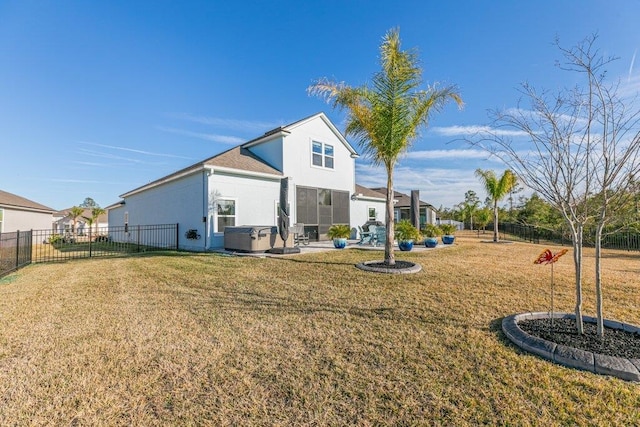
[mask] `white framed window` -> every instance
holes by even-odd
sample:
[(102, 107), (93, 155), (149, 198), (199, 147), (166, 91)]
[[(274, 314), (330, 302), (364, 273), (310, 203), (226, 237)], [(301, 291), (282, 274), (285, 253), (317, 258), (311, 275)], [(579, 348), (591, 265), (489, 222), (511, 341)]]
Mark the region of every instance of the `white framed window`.
[(328, 144), (316, 141), (312, 141), (312, 165), (318, 167), (322, 167), (330, 169), (334, 169), (334, 149), (333, 145)]
[(236, 199), (228, 198), (220, 198), (215, 201), (216, 232), (223, 232), (225, 227), (230, 226), (236, 226)]
[(0, 208), (0, 233), (2, 233), (3, 229), (3, 223), (4, 209)]
[(368, 221), (376, 221), (377, 219), (377, 215), (376, 208), (374, 207), (368, 207)]

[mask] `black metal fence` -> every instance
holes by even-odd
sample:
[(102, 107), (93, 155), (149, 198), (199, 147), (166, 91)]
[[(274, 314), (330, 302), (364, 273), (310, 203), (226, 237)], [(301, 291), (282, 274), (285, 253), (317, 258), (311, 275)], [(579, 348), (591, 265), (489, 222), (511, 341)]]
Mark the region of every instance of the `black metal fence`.
[(82, 258), (96, 257), (119, 256), (144, 252), (163, 250), (178, 250), (178, 224), (164, 224), (160, 225), (140, 225), (112, 227), (92, 227), (83, 231), (59, 233), (49, 230), (32, 230), (27, 232), (7, 233), (0, 234), (0, 277), (18, 268), (30, 263), (60, 261)]
[[(533, 226), (509, 223), (499, 223), (498, 226), (501, 240), (507, 237), (538, 244), (541, 241), (550, 242), (562, 245), (571, 245), (572, 241), (570, 232), (565, 229), (556, 230), (544, 229), (539, 227)], [(640, 251), (640, 233), (635, 230), (622, 230), (614, 233), (610, 233), (603, 235), (601, 243), (602, 248), (626, 250), (629, 251)], [(595, 246), (592, 230), (585, 230), (583, 242), (584, 246), (591, 247)], [(493, 229), (493, 225), (487, 226), (487, 232)]]
[(18, 232), (0, 233), (0, 277), (31, 263), (32, 245), (32, 231)]

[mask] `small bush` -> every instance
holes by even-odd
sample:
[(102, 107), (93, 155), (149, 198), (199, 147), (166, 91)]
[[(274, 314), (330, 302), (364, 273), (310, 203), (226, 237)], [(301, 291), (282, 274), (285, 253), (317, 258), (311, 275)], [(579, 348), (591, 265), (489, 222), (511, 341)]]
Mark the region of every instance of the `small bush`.
[(334, 224), (328, 229), (327, 235), (329, 239), (342, 238), (349, 238), (351, 234), (351, 229), (349, 225), (345, 224)]
[(400, 241), (407, 241), (411, 240), (416, 241), (420, 240), (420, 234), (416, 227), (407, 220), (403, 220), (396, 224), (395, 229), (395, 238)]
[(455, 225), (451, 224), (441, 224), (440, 227), (439, 227), (444, 235), (453, 235), (457, 231), (457, 227)]
[(430, 237), (432, 238), (437, 237), (443, 234), (441, 228), (434, 224), (426, 224), (423, 230), (422, 229), (422, 234), (426, 237)]
[(48, 243), (53, 245), (54, 244), (60, 243), (63, 241), (63, 237), (59, 234), (53, 234), (49, 237), (48, 242)]

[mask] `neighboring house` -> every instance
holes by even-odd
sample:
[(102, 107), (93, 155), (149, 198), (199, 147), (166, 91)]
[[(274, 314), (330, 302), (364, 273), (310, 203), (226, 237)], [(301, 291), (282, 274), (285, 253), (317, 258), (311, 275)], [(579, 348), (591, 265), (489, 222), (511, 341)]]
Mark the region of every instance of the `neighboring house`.
[[(107, 207), (110, 226), (145, 224), (179, 224), (179, 248), (190, 250), (205, 250), (223, 247), (224, 229), (228, 226), (253, 225), (273, 226), (277, 224), (280, 180), (286, 177), (289, 182), (289, 198), (290, 224), (303, 223), (312, 240), (325, 239), (328, 228), (333, 224), (348, 224), (354, 227), (365, 222), (372, 207), (377, 217), (384, 209), (384, 196), (356, 191), (355, 176), (355, 160), (359, 155), (323, 112), (275, 129), (255, 139), (121, 195), (122, 201)], [(200, 239), (186, 239), (186, 230), (196, 230)]]
[(51, 228), (53, 209), (38, 203), (11, 193), (0, 190), (0, 233), (14, 232), (19, 230), (23, 231), (30, 230), (50, 230)]
[[(73, 220), (70, 214), (71, 208), (58, 211), (53, 213), (53, 229), (54, 233), (64, 234), (65, 233), (73, 232)], [(85, 218), (92, 218), (92, 208), (85, 208), (82, 214), (76, 218), (76, 232), (80, 235), (88, 234), (88, 222)], [(96, 222), (92, 224), (93, 230), (104, 228), (108, 226), (108, 216), (106, 212), (98, 217)]]
[[(397, 222), (405, 219), (410, 221), (411, 215), (410, 213), (411, 209), (411, 196), (405, 194), (394, 190), (394, 221)], [(437, 217), (437, 211), (434, 206), (424, 201), (420, 200), (420, 210), (419, 208), (420, 216), (420, 229), (424, 228), (425, 224), (435, 224)], [(386, 198), (386, 187), (381, 187), (377, 188), (373, 188), (372, 190), (385, 195)]]

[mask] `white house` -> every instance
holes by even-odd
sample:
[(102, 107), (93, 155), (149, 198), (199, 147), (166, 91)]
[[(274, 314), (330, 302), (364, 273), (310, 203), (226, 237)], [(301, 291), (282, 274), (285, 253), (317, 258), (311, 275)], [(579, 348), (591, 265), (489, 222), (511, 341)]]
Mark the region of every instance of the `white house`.
[[(56, 233), (63, 234), (73, 231), (74, 221), (71, 215), (71, 208), (67, 208), (53, 213), (53, 231)], [(83, 212), (80, 216), (76, 218), (75, 225), (77, 234), (82, 235), (88, 232), (88, 227), (89, 227), (87, 218), (92, 218), (92, 208), (84, 208)], [(105, 213), (98, 216), (97, 221), (92, 224), (92, 230), (99, 230), (108, 227), (108, 216), (105, 210)]]
[(0, 233), (33, 230), (51, 230), (53, 209), (38, 203), (14, 194), (0, 190)]
[[(190, 250), (206, 250), (223, 247), (224, 228), (228, 226), (253, 225), (276, 226), (281, 180), (286, 177), (289, 181), (289, 206), (291, 223), (303, 223), (312, 240), (324, 238), (329, 227), (333, 224), (361, 225), (373, 217), (384, 222), (384, 196), (355, 185), (355, 160), (359, 155), (323, 112), (272, 130), (257, 138), (210, 158), (123, 194), (120, 202), (107, 207), (109, 226), (132, 224), (179, 224), (179, 248)], [(196, 230), (191, 239), (184, 233), (188, 230)]]

